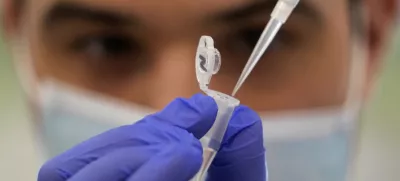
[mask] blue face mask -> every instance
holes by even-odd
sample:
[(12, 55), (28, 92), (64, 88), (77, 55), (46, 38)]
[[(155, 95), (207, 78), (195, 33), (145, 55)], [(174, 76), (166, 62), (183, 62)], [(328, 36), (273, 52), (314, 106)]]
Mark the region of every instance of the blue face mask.
[(353, 161), (355, 148), (352, 141), (355, 140), (357, 131), (357, 109), (347, 110), (347, 115), (345, 110), (338, 108), (329, 108), (324, 109), (292, 112), (290, 112), (260, 115), (263, 121), (264, 140), (267, 151), (267, 160), (270, 180), (287, 181), (345, 181), (348, 174), (348, 170)]
[(324, 137), (312, 139), (277, 142), (266, 142), (267, 148), (267, 156), (270, 180), (289, 181), (344, 181), (347, 175), (347, 171), (350, 157), (348, 157), (350, 152), (348, 145), (349, 138), (347, 134), (342, 132), (338, 132), (331, 135)]
[[(263, 121), (265, 145), (267, 149), (269, 180), (286, 181), (344, 181), (346, 176), (352, 150), (349, 144), (354, 132), (350, 125), (355, 125), (350, 121), (341, 121), (341, 109), (326, 109), (313, 112), (307, 111), (302, 111), (298, 113), (283, 113), (272, 116), (267, 114), (260, 114)], [(153, 112), (139, 106), (135, 107), (115, 103), (110, 99), (99, 98), (73, 89), (54, 84), (47, 86), (43, 93), (42, 107), (43, 135), (49, 156), (54, 156), (93, 136), (120, 125), (131, 124)]]
[(146, 108), (129, 104), (125, 104), (121, 101), (94, 95), (93, 93), (81, 92), (81, 91), (65, 85), (52, 82), (42, 85), (40, 92), (41, 98), (40, 102), (42, 122), (40, 133), (42, 133), (42, 139), (44, 143), (47, 156), (52, 157), (57, 155), (85, 140), (96, 135), (118, 126), (132, 124), (153, 112)]

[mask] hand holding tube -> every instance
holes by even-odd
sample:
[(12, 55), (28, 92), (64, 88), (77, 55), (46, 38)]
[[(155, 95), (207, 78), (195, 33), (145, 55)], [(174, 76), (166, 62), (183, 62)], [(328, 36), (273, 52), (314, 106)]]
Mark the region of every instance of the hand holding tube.
[[(202, 159), (202, 149), (198, 139), (206, 134), (215, 120), (217, 112), (217, 106), (214, 100), (210, 97), (198, 94), (189, 99), (176, 99), (160, 112), (146, 117), (138, 123), (117, 128), (94, 137), (80, 144), (47, 162), (41, 169), (38, 176), (38, 181), (84, 181), (88, 180), (107, 181), (125, 180), (130, 181), (156, 181), (160, 180), (169, 181), (187, 181), (197, 172), (200, 167)], [(240, 106), (235, 112), (229, 125), (220, 150), (209, 170), (208, 181), (227, 180), (234, 180), (265, 181), (264, 151), (262, 143), (262, 129), (259, 117), (248, 108)]]

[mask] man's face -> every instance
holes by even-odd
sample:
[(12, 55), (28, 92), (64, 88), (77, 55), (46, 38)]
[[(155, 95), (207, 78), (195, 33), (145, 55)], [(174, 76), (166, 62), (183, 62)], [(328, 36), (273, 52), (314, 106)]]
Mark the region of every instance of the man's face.
[[(194, 60), (198, 41), (201, 35), (208, 35), (214, 38), (216, 47), (220, 50), (222, 57), (222, 66), (220, 71), (211, 82), (212, 89), (227, 93), (231, 92), (257, 40), (269, 19), (269, 15), (276, 2), (272, 0), (205, 0), (201, 1), (171, 0), (166, 1), (154, 0), (37, 0), (28, 2), (26, 12), (28, 19), (23, 22), (28, 31), (35, 67), (40, 79), (55, 78), (76, 86), (155, 108), (161, 108), (177, 96), (189, 96), (200, 91), (195, 77)], [(293, 14), (278, 35), (237, 95), (242, 103), (260, 111), (305, 108), (333, 105), (338, 105), (344, 101), (347, 89), (351, 42), (349, 6), (348, 0), (302, 0)]]

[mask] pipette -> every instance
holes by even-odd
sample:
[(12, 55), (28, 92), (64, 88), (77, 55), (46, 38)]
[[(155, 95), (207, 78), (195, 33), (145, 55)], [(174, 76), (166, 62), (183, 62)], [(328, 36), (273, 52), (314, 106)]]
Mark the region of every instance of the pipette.
[(273, 40), (282, 26), (287, 20), (300, 0), (279, 0), (276, 5), (271, 14), (271, 18), (259, 39), (247, 63), (244, 68), (236, 85), (231, 96), (235, 96), (238, 91), (252, 71), (266, 50), (270, 45)]
[(211, 164), (216, 154), (219, 149), (227, 127), (235, 108), (239, 105), (240, 101), (230, 96), (217, 91), (212, 90), (208, 88), (212, 76), (218, 72), (221, 64), (221, 57), (217, 49), (214, 48), (214, 43), (212, 38), (208, 36), (202, 36), (199, 43), (196, 56), (196, 73), (197, 79), (199, 83), (200, 89), (206, 94), (214, 99), (218, 107), (217, 115), (214, 123), (210, 130), (206, 134), (200, 141), (201, 141), (203, 148), (203, 162), (201, 167), (199, 171), (192, 181), (204, 181), (207, 171)]

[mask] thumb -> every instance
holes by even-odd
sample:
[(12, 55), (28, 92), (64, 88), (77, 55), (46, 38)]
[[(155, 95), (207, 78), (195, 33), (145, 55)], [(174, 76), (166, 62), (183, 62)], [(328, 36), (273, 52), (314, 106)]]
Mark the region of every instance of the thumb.
[(173, 101), (168, 105), (161, 111), (155, 114), (151, 115), (151, 119), (144, 119), (149, 121), (153, 121), (157, 124), (161, 123), (160, 122), (175, 126), (188, 131), (188, 132), (193, 134), (198, 140), (205, 135), (212, 126), (216, 118), (217, 113), (218, 109), (217, 105), (213, 98), (202, 94), (197, 94), (188, 99), (178, 98)]

